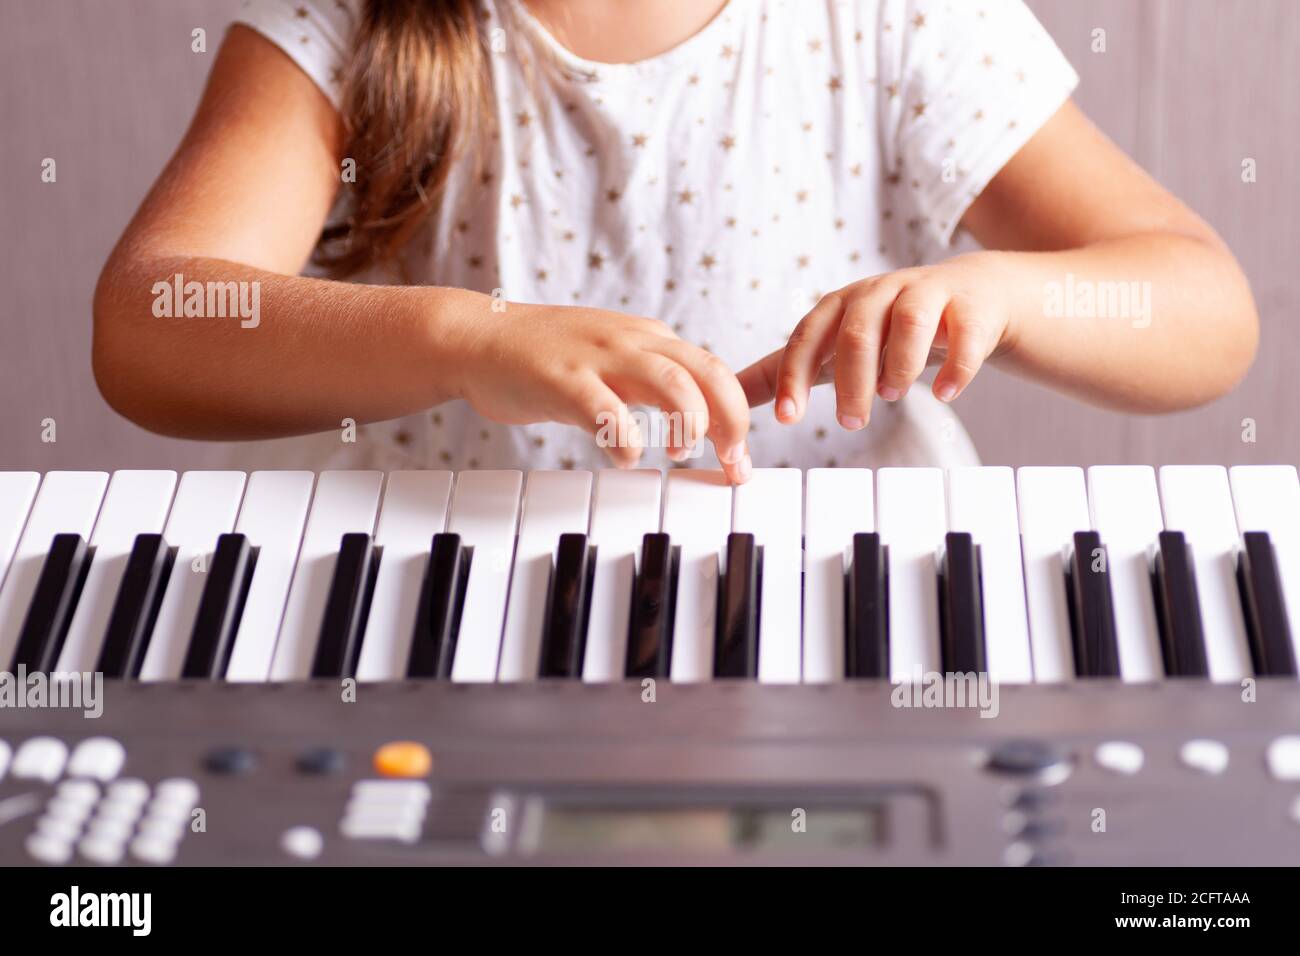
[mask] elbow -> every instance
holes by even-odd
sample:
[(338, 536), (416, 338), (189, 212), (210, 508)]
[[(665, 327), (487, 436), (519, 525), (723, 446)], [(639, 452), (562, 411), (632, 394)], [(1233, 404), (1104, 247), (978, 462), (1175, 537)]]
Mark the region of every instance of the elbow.
[(1163, 387), (1154, 390), (1146, 389), (1131, 410), (1155, 415), (1193, 410), (1226, 397), (1240, 385), (1253, 366), (1259, 348), (1260, 320), (1248, 279), (1228, 247), (1216, 236), (1198, 243), (1212, 254), (1199, 267), (1204, 281), (1185, 286), (1181, 294), (1167, 304), (1175, 313), (1175, 321), (1166, 329), (1165, 352), (1173, 361), (1168, 365)]
[(119, 312), (115, 289), (119, 284), (111, 259), (101, 272), (94, 293), (92, 304), (92, 373), (100, 395), (113, 410), (127, 418), (134, 420), (131, 413), (130, 386), (131, 373), (123, 361), (122, 328), (123, 319)]
[(148, 366), (147, 349), (141, 347), (138, 324), (132, 318), (130, 298), (124, 291), (128, 282), (111, 258), (99, 276), (92, 302), (92, 338), (91, 361), (93, 378), (100, 395), (113, 411), (142, 428), (162, 434), (174, 434), (158, 416), (157, 410), (149, 400), (152, 391)]
[(1237, 262), (1225, 251), (1226, 262), (1219, 300), (1220, 317), (1215, 324), (1214, 334), (1207, 336), (1209, 347), (1203, 361), (1207, 393), (1202, 404), (1225, 397), (1238, 387), (1250, 372), (1258, 353), (1260, 338), (1260, 322), (1257, 307), (1247, 279)]

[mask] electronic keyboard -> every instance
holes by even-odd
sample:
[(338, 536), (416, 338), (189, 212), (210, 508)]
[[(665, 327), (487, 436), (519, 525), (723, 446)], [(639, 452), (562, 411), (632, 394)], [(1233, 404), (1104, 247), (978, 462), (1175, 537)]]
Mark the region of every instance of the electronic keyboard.
[(1010, 468), (759, 469), (739, 488), (706, 470), (322, 472), (0, 472), (0, 862), (89, 863), (769, 862), (970, 863), (1293, 862), (1300, 850), (1300, 646), (1300, 482), (1294, 466)]

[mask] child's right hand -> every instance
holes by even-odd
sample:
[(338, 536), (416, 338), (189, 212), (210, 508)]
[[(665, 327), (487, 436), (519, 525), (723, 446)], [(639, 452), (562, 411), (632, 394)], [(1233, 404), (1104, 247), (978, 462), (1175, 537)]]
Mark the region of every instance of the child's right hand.
[(509, 303), (504, 310), (475, 318), (467, 331), (458, 392), (479, 414), (504, 425), (554, 421), (574, 425), (602, 438), (609, 436), (616, 421), (623, 439), (604, 448), (618, 467), (631, 467), (639, 461), (646, 439), (627, 416), (628, 404), (655, 406), (669, 415), (669, 426), (661, 431), (670, 458), (683, 461), (692, 445), (706, 435), (714, 444), (724, 472), (733, 483), (746, 482), (752, 469), (746, 442), (749, 426), (749, 404), (736, 376), (716, 355), (682, 340), (660, 321), (596, 309)]

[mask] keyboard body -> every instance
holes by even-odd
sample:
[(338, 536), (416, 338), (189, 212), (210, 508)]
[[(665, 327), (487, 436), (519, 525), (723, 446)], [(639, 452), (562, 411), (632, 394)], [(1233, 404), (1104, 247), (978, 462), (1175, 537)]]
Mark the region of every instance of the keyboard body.
[[(336, 685), (316, 683), (267, 687), (206, 684), (109, 687), (103, 717), (92, 722), (70, 712), (14, 711), (4, 716), (10, 739), (39, 734), (77, 741), (94, 733), (126, 742), (128, 773), (153, 785), (178, 776), (198, 782), (205, 830), (186, 833), (173, 856), (177, 864), (292, 864), (303, 862), (284, 848), (286, 834), (305, 826), (324, 836), (318, 863), (357, 865), (595, 863), (1037, 865), (1294, 865), (1300, 858), (1297, 783), (1276, 780), (1268, 769), (1269, 744), (1300, 726), (1300, 692), (1277, 682), (1260, 681), (1257, 701), (1243, 704), (1239, 688), (1173, 684), (1133, 687), (1105, 681), (1072, 688), (1004, 687), (996, 719), (957, 709), (903, 710), (891, 704), (891, 687), (880, 682), (772, 689), (748, 683), (659, 687), (655, 703), (644, 702), (641, 685), (546, 682), (511, 687), (433, 684), (362, 686), (356, 703), (343, 703)], [(415, 831), (398, 836), (350, 838), (342, 832), (358, 781), (378, 779), (371, 762), (377, 747), (394, 738), (420, 740), (433, 754), (429, 801)], [(60, 785), (10, 779), (0, 785), (0, 804), (34, 793), (40, 807), (0, 828), (0, 860), (31, 863), (25, 844)], [(624, 808), (634, 821), (621, 836), (606, 822), (594, 832), (540, 836), (537, 817), (551, 807)], [(735, 827), (719, 821), (719, 811), (759, 809), (788, 832), (795, 813), (808, 813), (804, 837), (736, 837)], [(999, 769), (989, 761), (1009, 741), (1038, 742), (1066, 762), (1038, 774)], [(1185, 764), (1181, 750), (1196, 737), (1222, 742), (1231, 758), (1217, 775)], [(1116, 740), (1141, 747), (1145, 764), (1132, 774), (1109, 769), (1097, 760), (1098, 747)], [(842, 830), (842, 814), (862, 814), (874, 821), (869, 838), (850, 826), (842, 844), (818, 835), (819, 816), (828, 809)], [(232, 746), (248, 749), (256, 763), (237, 774), (211, 772), (203, 755)], [(338, 751), (344, 762), (333, 774), (303, 772), (299, 757), (322, 746)], [(701, 820), (676, 825), (662, 814), (695, 809)]]
[[(1300, 605), (1300, 483), (1292, 466), (1205, 468), (763, 470), (735, 491), (710, 472), (376, 472), (0, 473), (0, 862), (22, 864), (804, 863), (989, 865), (1284, 864), (1300, 861), (1300, 698), (1293, 610)], [(50, 707), (40, 693), (77, 684), (97, 699)]]

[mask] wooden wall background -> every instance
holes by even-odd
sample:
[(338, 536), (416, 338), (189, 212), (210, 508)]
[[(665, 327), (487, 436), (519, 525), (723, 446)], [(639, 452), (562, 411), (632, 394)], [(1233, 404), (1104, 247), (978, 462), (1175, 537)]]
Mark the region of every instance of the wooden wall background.
[[(1077, 100), (1113, 139), (1214, 225), (1234, 248), (1252, 280), (1264, 325), (1261, 357), (1238, 392), (1211, 407), (1169, 417), (1135, 418), (1098, 412), (992, 373), (983, 375), (960, 408), (987, 463), (1300, 462), (1296, 309), (1300, 293), (1300, 125), (1300, 4), (1293, 0), (1029, 0), (1083, 77)], [(0, 14), (0, 408), (0, 468), (201, 467), (220, 453), (205, 445), (153, 437), (115, 416), (97, 395), (89, 370), (90, 302), (96, 275), (112, 243), (177, 140), (187, 121), (236, 0), (44, 0), (4, 4)], [(46, 155), (58, 159), (58, 184), (41, 184), (38, 165)], [(190, 30), (206, 27), (210, 53), (190, 52)], [(1239, 171), (1246, 156), (1257, 160), (1258, 182), (1244, 185)], [(40, 421), (57, 420), (58, 442), (42, 444)], [(1240, 440), (1245, 417), (1257, 421), (1257, 443)], [(1106, 30), (1107, 52), (1090, 51), (1095, 28)]]

